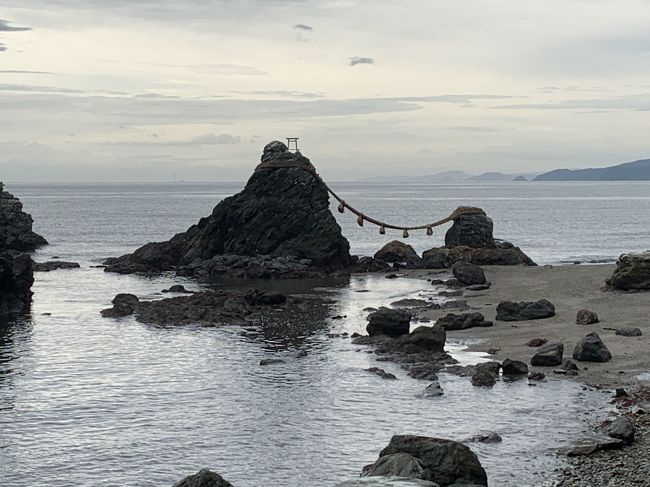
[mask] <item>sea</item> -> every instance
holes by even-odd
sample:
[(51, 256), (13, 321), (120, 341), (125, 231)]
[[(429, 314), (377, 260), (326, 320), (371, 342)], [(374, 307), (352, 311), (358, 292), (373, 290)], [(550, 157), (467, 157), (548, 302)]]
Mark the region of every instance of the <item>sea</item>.
[[(280, 288), (318, 301), (318, 311), (277, 323), (209, 328), (148, 326), (131, 319), (104, 319), (99, 313), (118, 292), (132, 292), (144, 299), (161, 299), (161, 291), (174, 283), (198, 290), (202, 285), (174, 276), (143, 277), (106, 274), (99, 266), (105, 258), (130, 252), (147, 242), (167, 239), (209, 214), (220, 200), (239, 191), (244, 183), (181, 183), (173, 184), (8, 184), (34, 218), (34, 228), (51, 242), (33, 256), (37, 262), (58, 259), (79, 262), (82, 269), (37, 273), (31, 317), (0, 327), (0, 486), (5, 487), (134, 486), (169, 486), (204, 467), (212, 468), (238, 487), (328, 487), (358, 477), (363, 466), (373, 462), (394, 434), (417, 434), (461, 440), (480, 432), (495, 431), (504, 439), (500, 444), (470, 444), (487, 470), (491, 487), (553, 486), (565, 465), (555, 451), (591, 429), (593, 418), (607, 414), (609, 393), (551, 377), (535, 388), (526, 381), (500, 382), (492, 389), (473, 388), (468, 379), (441, 373), (442, 397), (425, 398), (421, 395), (427, 383), (409, 378), (398, 365), (379, 361), (372, 351), (336, 334), (364, 332), (368, 307), (383, 306), (402, 298), (435, 296), (438, 290), (423, 279), (386, 280), (380, 275), (361, 275), (342, 280), (276, 284)], [(481, 206), (494, 221), (495, 236), (518, 245), (538, 264), (611, 263), (622, 253), (649, 249), (650, 182), (556, 182), (464, 183), (436, 184), (331, 183), (333, 189), (366, 215), (398, 225), (426, 224), (448, 216), (457, 206)], [(389, 240), (402, 238), (400, 232), (380, 235), (374, 225), (359, 226), (351, 213), (340, 214), (331, 206), (355, 255), (371, 255)], [(449, 337), (447, 349), (464, 365), (486, 360), (481, 354), (464, 350), (473, 341), (469, 335)], [(445, 226), (436, 228), (431, 236), (415, 230), (406, 241), (420, 251), (444, 244)], [(396, 375), (399, 380), (383, 380), (364, 369), (378, 366)], [(260, 367), (260, 359), (280, 358), (286, 362)]]

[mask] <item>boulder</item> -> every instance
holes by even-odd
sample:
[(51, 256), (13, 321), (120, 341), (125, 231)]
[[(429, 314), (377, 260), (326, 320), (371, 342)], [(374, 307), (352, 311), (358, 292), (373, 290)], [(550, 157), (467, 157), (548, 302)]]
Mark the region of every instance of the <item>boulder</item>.
[(58, 261), (51, 261), (47, 262), (36, 263), (38, 262), (33, 263), (34, 272), (50, 272), (55, 270), (64, 269), (75, 269), (80, 268), (80, 264), (74, 262)]
[(429, 269), (441, 269), (450, 267), (449, 260), (449, 249), (443, 247), (441, 248), (433, 248), (422, 253), (422, 267)]
[(526, 363), (520, 361), (507, 359), (503, 361), (501, 368), (504, 376), (523, 375), (528, 375), (528, 367)]
[(183, 285), (172, 285), (171, 287), (162, 291), (164, 293), (193, 293), (193, 291), (190, 291), (186, 289)]
[(364, 476), (389, 476), (420, 479), (425, 479), (425, 472), (419, 459), (407, 453), (396, 453), (382, 456), (364, 472)]
[(540, 319), (551, 317), (555, 315), (555, 308), (553, 304), (545, 299), (532, 302), (521, 302), (501, 301), (497, 307), (496, 319), (502, 321), (522, 321)]
[(622, 328), (617, 328), (615, 331), (615, 335), (623, 336), (628, 337), (633, 337), (642, 336), (642, 332), (640, 328), (634, 327), (620, 327)]
[(526, 343), (527, 346), (532, 347), (539, 347), (547, 343), (548, 341), (547, 339), (541, 338), (533, 338)]
[(499, 373), (500, 365), (498, 362), (487, 362), (478, 364), (474, 367), (474, 372), (471, 378), (472, 385), (476, 387), (491, 387), (495, 385)]
[(424, 391), (423, 396), (424, 398), (431, 397), (436, 397), (440, 396), (444, 394), (444, 392), (438, 380), (435, 380), (427, 386)]
[(630, 418), (626, 416), (620, 416), (609, 425), (605, 430), (608, 435), (609, 436), (616, 439), (622, 440), (625, 444), (630, 445), (635, 441), (635, 428), (634, 424)]
[(23, 211), (23, 206), (20, 200), (10, 193), (4, 190), (4, 184), (0, 181), (0, 250), (8, 250), (25, 252), (34, 250), (42, 246), (47, 245), (47, 241), (41, 236), (32, 231), (33, 220), (31, 216)]
[(34, 281), (33, 272), (33, 264), (30, 255), (7, 251), (0, 249), (0, 320), (12, 318), (18, 315), (28, 313), (30, 309), (32, 298), (32, 294), (31, 287)]
[(583, 309), (577, 312), (576, 323), (581, 325), (585, 325), (592, 324), (600, 322), (598, 316), (594, 311)]
[(501, 437), (498, 433), (494, 432), (488, 432), (484, 433), (479, 433), (475, 435), (464, 440), (464, 443), (483, 443), (488, 444), (499, 443), (503, 441)]
[(378, 376), (384, 379), (394, 380), (398, 378), (395, 375), (377, 367), (372, 367), (364, 370)]
[(177, 235), (167, 242), (147, 244), (131, 254), (106, 261), (106, 271), (124, 273), (151, 273), (174, 270), (182, 274), (208, 279), (223, 277), (266, 278), (274, 277), (285, 278), (303, 277), (338, 271), (351, 265), (353, 261), (349, 253), (349, 245), (329, 208), (329, 195), (308, 159), (300, 154), (289, 152), (284, 144), (276, 141), (266, 146), (262, 158), (262, 163), (252, 175), (243, 191), (220, 202), (210, 216), (203, 218), (185, 232)]
[(234, 487), (232, 484), (224, 479), (218, 474), (208, 469), (202, 469), (197, 474), (189, 476), (174, 484), (173, 487)]
[(625, 254), (620, 257), (616, 264), (616, 268), (611, 277), (605, 283), (613, 289), (628, 291), (635, 291), (650, 290), (650, 250), (643, 253), (633, 254)]
[(370, 336), (383, 334), (393, 338), (409, 334), (410, 327), (411, 313), (407, 311), (391, 309), (382, 307), (368, 316), (368, 323), (366, 330)]
[(563, 358), (564, 347), (562, 343), (547, 343), (539, 348), (532, 358), (531, 361), (531, 365), (536, 366), (557, 366), (562, 364)]
[[(358, 479), (350, 480), (336, 485), (336, 487), (441, 487), (437, 484), (432, 482), (417, 479), (400, 477), (364, 477)], [(459, 485), (458, 487), (474, 487), (470, 485)]]
[(546, 377), (545, 373), (539, 372), (530, 372), (528, 376), (528, 380), (533, 382), (538, 381), (543, 381)]
[(454, 276), (460, 284), (464, 286), (486, 284), (485, 272), (478, 266), (474, 264), (462, 261), (458, 261), (452, 265), (451, 269)]
[(403, 263), (407, 265), (407, 267), (417, 267), (421, 265), (421, 259), (411, 245), (409, 245), (399, 241), (391, 241), (385, 245), (378, 251), (374, 254), (374, 259), (390, 263)]
[[(397, 435), (392, 438), (389, 444), (380, 454), (379, 460), (364, 470), (365, 476), (370, 472), (377, 472), (383, 465), (392, 466), (391, 470), (386, 469), (387, 473), (392, 473), (394, 469), (400, 468), (403, 473), (409, 471), (419, 479), (434, 482), (443, 487), (451, 486), (456, 483), (460, 484), (464, 482), (481, 486), (487, 486), (487, 475), (475, 454), (466, 446), (461, 443), (450, 440), (420, 436), (406, 435)], [(401, 453), (406, 456), (401, 456), (392, 461), (381, 459)], [(408, 460), (407, 456), (411, 456), (415, 461)], [(416, 462), (420, 465), (421, 470), (417, 468)]]
[[(446, 233), (445, 238), (445, 247), (451, 247), (465, 246), (473, 248), (493, 247), (495, 242), (493, 236), (493, 223), (483, 210), (476, 208), (475, 212), (467, 214), (461, 214)], [(458, 210), (466, 209), (463, 207), (459, 207)]]
[(478, 312), (474, 312), (470, 313), (455, 314), (451, 313), (438, 319), (436, 323), (444, 327), (446, 331), (455, 330), (462, 330), (474, 327), (489, 327), (494, 324), (490, 321), (486, 321), (483, 315)]
[(115, 297), (112, 301), (113, 307), (101, 311), (101, 315), (104, 317), (123, 317), (133, 314), (139, 302), (139, 298), (135, 295), (126, 293), (122, 293), (115, 296)]
[(573, 353), (573, 358), (578, 361), (597, 362), (606, 362), (612, 359), (611, 354), (596, 332), (590, 333), (577, 344)]

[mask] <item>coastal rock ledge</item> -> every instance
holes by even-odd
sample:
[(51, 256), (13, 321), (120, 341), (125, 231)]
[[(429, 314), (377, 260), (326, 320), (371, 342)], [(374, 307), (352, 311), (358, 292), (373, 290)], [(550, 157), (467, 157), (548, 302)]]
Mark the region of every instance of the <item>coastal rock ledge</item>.
[(0, 249), (24, 252), (32, 251), (42, 246), (47, 245), (46, 239), (32, 230), (33, 220), (30, 214), (24, 212), (22, 202), (12, 194), (4, 190), (4, 184), (0, 182)]
[(352, 264), (348, 243), (329, 208), (329, 197), (326, 189), (316, 176), (309, 160), (298, 152), (292, 154), (283, 143), (276, 141), (265, 146), (260, 164), (247, 183), (243, 191), (220, 202), (210, 215), (168, 241), (148, 244), (128, 255), (105, 261), (106, 271), (126, 274), (137, 273), (155, 273), (174, 270), (183, 275), (209, 280), (221, 277), (240, 278), (290, 278), (313, 277), (338, 271)]

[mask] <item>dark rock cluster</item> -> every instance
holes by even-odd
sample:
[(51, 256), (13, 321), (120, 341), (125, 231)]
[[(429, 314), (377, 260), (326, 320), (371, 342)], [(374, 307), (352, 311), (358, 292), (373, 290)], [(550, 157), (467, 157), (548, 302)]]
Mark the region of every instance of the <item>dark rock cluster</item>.
[(42, 246), (47, 245), (47, 241), (32, 230), (33, 220), (31, 216), (23, 211), (23, 206), (20, 200), (10, 193), (4, 190), (4, 184), (0, 181), (0, 249), (25, 252), (33, 251)]
[(614, 289), (626, 291), (637, 291), (650, 290), (650, 251), (642, 253), (634, 254), (625, 254), (620, 257), (616, 264), (616, 268), (611, 277), (606, 282), (607, 286)]

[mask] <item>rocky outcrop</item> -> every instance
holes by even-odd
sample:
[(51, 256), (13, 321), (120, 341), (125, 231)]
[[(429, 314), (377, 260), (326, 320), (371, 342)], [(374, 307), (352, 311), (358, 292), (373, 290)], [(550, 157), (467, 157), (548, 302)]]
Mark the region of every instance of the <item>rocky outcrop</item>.
[(592, 324), (600, 322), (599, 321), (598, 315), (594, 312), (586, 309), (581, 309), (583, 310), (578, 311), (576, 318), (576, 323), (581, 325), (585, 325)]
[(471, 378), (472, 385), (476, 387), (490, 387), (495, 386), (501, 365), (497, 362), (483, 362), (485, 363), (480, 363), (475, 366)]
[(502, 362), (501, 368), (504, 376), (509, 376), (526, 375), (529, 373), (527, 364), (521, 361), (507, 359)]
[(496, 320), (503, 321), (522, 321), (548, 318), (555, 315), (555, 308), (553, 304), (545, 299), (532, 302), (519, 302), (503, 301), (498, 304), (497, 309)]
[(410, 322), (412, 317), (411, 313), (407, 311), (385, 308), (380, 309), (371, 313), (368, 317), (368, 323), (366, 330), (370, 336), (381, 335), (385, 335), (394, 338), (408, 334), (410, 330)]
[(13, 317), (20, 314), (28, 313), (30, 309), (32, 295), (31, 288), (34, 281), (33, 274), (32, 261), (29, 255), (15, 252), (4, 251), (0, 249), (0, 320)]
[(235, 487), (231, 483), (222, 478), (219, 474), (208, 469), (202, 469), (197, 474), (189, 476), (174, 484), (173, 487)]
[(423, 267), (430, 268), (450, 268), (455, 262), (463, 261), (479, 265), (534, 265), (536, 264), (517, 247), (510, 243), (495, 240), (493, 236), (493, 223), (483, 210), (476, 208), (474, 212), (460, 215), (448, 231), (445, 237), (445, 247), (431, 249), (422, 253)]
[(42, 246), (47, 245), (47, 241), (41, 236), (32, 231), (33, 220), (31, 216), (23, 211), (23, 206), (19, 199), (12, 194), (4, 190), (4, 185), (0, 181), (0, 249), (19, 251), (32, 251)]
[(487, 475), (475, 454), (466, 446), (461, 443), (450, 440), (420, 436), (406, 435), (395, 435), (391, 440), (389, 444), (380, 454), (379, 458), (375, 463), (364, 468), (363, 476), (401, 476), (434, 482), (442, 487), (465, 484), (487, 486)]
[(55, 270), (64, 269), (73, 269), (80, 268), (80, 264), (72, 262), (60, 261), (51, 261), (47, 262), (35, 262), (33, 266), (35, 272), (50, 272)]
[(267, 145), (262, 156), (262, 163), (250, 178), (243, 191), (220, 202), (210, 216), (203, 218), (185, 232), (177, 235), (167, 242), (147, 244), (131, 254), (106, 261), (106, 271), (122, 273), (151, 273), (174, 270), (182, 274), (207, 279), (222, 277), (253, 278), (285, 278), (308, 277), (339, 270), (352, 264), (348, 241), (342, 236), (340, 228), (329, 209), (329, 197), (325, 187), (316, 176), (309, 160), (300, 154), (289, 152), (284, 144), (276, 141)]
[(491, 321), (486, 321), (483, 315), (478, 312), (474, 312), (470, 313), (455, 314), (451, 313), (438, 319), (436, 323), (444, 327), (446, 331), (462, 330), (474, 327), (489, 327), (494, 325)]
[(391, 241), (385, 245), (378, 251), (374, 254), (374, 259), (386, 262), (387, 263), (398, 263), (406, 265), (408, 267), (421, 267), (421, 259), (412, 246), (399, 241)]
[(452, 265), (451, 269), (454, 276), (460, 285), (464, 286), (481, 285), (486, 283), (485, 273), (480, 267), (474, 264), (463, 261), (458, 261)]
[(531, 365), (536, 366), (556, 366), (561, 365), (563, 361), (564, 345), (561, 343), (548, 343), (538, 348), (537, 352), (533, 356), (531, 360)]
[(611, 278), (606, 281), (607, 286), (617, 290), (634, 291), (650, 290), (650, 251), (636, 254), (624, 254), (618, 259), (615, 270)]
[(594, 332), (590, 333), (577, 344), (573, 353), (573, 358), (578, 361), (595, 362), (607, 362), (613, 357), (597, 333)]

